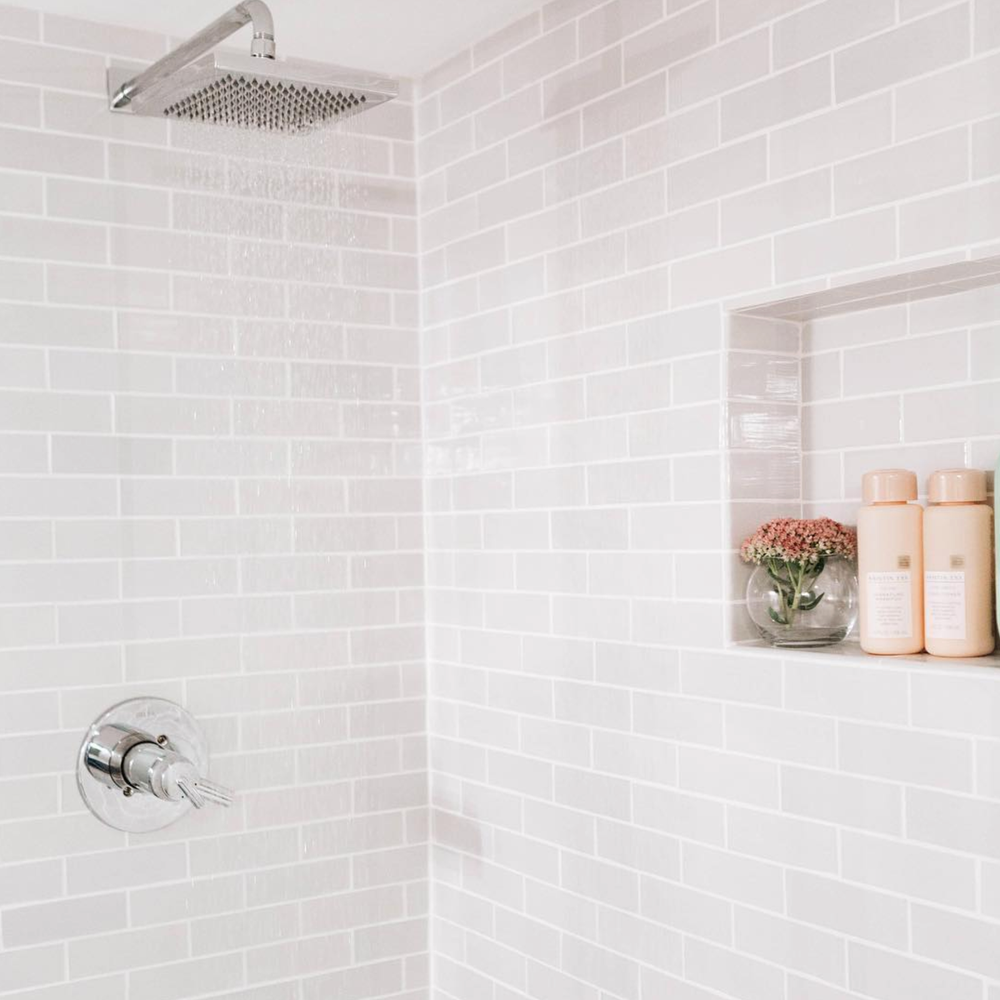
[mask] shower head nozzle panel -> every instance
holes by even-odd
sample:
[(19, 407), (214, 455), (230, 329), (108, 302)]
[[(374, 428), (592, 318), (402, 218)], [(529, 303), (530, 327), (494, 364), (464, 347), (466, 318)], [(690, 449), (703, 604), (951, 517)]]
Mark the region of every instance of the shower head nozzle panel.
[(141, 86), (135, 88), (131, 70), (113, 69), (108, 72), (112, 111), (289, 134), (300, 134), (346, 118), (396, 98), (399, 86), (394, 80), (327, 65), (299, 60), (271, 60), (215, 51), (166, 74), (156, 74)]
[(297, 133), (357, 114), (367, 106), (367, 96), (363, 94), (359, 97), (350, 91), (281, 83), (276, 84), (240, 74), (227, 73), (219, 76), (212, 82), (165, 107), (162, 112), (166, 117), (244, 128), (261, 128), (271, 131)]

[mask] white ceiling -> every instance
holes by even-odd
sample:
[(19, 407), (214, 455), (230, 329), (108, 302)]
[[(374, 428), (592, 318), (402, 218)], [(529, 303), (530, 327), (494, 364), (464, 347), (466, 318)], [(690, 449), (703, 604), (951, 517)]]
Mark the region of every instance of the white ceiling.
[[(279, 55), (299, 57), (402, 76), (417, 77), (462, 49), (543, 4), (544, 0), (267, 0), (275, 18)], [(91, 20), (185, 36), (192, 34), (230, 7), (236, 0), (13, 0), (19, 5)]]

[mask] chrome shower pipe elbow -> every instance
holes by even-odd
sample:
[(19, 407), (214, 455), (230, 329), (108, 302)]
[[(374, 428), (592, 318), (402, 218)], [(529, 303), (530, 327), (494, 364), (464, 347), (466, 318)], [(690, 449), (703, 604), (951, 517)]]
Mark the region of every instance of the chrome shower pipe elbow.
[(142, 73), (122, 85), (111, 98), (111, 109), (121, 109), (130, 103), (139, 93), (169, 77), (206, 53), (246, 25), (253, 24), (253, 40), (251, 44), (251, 55), (260, 58), (274, 59), (276, 52), (273, 17), (266, 3), (261, 0), (244, 0), (225, 13), (169, 54), (156, 62)]
[(276, 53), (273, 16), (266, 3), (261, 0), (245, 0), (240, 6), (245, 9), (253, 24), (253, 40), (251, 44), (251, 53), (252, 57), (275, 59)]

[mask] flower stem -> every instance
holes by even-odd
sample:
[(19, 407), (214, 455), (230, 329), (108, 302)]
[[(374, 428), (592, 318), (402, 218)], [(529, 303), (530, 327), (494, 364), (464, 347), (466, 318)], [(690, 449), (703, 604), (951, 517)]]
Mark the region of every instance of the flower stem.
[(813, 582), (814, 573), (811, 566), (803, 562), (796, 562), (768, 559), (768, 567), (773, 587), (777, 592), (781, 610), (781, 617), (774, 619), (787, 627), (792, 626), (801, 608), (803, 598)]
[(793, 624), (800, 605), (802, 593), (802, 587), (805, 575), (806, 568), (804, 563), (800, 563), (798, 577), (794, 577), (795, 583), (793, 598), (786, 611), (786, 619), (790, 627)]

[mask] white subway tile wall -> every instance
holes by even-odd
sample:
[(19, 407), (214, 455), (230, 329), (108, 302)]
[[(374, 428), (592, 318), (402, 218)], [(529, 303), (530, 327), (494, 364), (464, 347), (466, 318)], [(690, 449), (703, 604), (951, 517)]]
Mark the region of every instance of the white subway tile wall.
[[(724, 317), (734, 298), (774, 299), (906, 266), (951, 262), (996, 242), (1000, 147), (1000, 25), (991, 0), (553, 0), (430, 73), (415, 90), (329, 143), (244, 139), (106, 115), (101, 94), (109, 60), (150, 60), (167, 47), (161, 37), (0, 5), (0, 787), (0, 995), (21, 1000), (304, 1000), (439, 997), (443, 1000), (920, 999), (1000, 997), (1000, 696), (987, 673), (723, 649), (727, 608), (739, 588), (730, 553), (744, 526), (801, 505), (850, 518), (862, 469), (883, 464), (989, 466), (999, 449), (996, 289), (795, 325)], [(112, 702), (138, 693), (179, 699), (207, 721), (219, 776), (243, 792), (235, 811), (192, 817), (162, 834), (131, 838), (100, 827), (79, 803), (71, 766), (86, 724)]]
[[(426, 996), (428, 897), (417, 225), (411, 93), (338, 135), (296, 143), (112, 117), (104, 109), (104, 71), (112, 60), (151, 60), (168, 50), (163, 37), (0, 6), (0, 449), (0, 995), (21, 1000), (179, 1000), (223, 995), (233, 1000)], [(212, 775), (239, 790), (233, 810), (197, 813), (159, 834), (128, 836), (103, 826), (84, 809), (73, 778), (77, 749), (92, 719), (123, 698), (152, 694), (183, 702), (206, 724), (213, 750)]]
[(929, 1000), (1000, 997), (1000, 850), (1000, 700), (986, 671), (725, 649), (726, 609), (745, 581), (731, 559), (744, 530), (777, 513), (825, 512), (853, 519), (861, 470), (882, 464), (990, 466), (1000, 448), (997, 289), (798, 324), (726, 316), (727, 309), (985, 254), (997, 240), (997, 176), (1000, 172), (1000, 34), (992, 0), (556, 0), (429, 74), (418, 88), (431, 763), (433, 995), (441, 1000), (711, 1000)]

